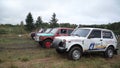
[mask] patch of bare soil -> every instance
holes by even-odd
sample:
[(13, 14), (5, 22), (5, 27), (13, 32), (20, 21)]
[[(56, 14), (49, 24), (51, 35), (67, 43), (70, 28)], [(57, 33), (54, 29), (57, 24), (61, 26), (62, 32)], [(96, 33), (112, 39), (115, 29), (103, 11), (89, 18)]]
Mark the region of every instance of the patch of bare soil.
[(17, 66), (22, 68), (22, 66), (25, 66), (26, 67), (34, 64), (43, 63), (51, 62), (52, 58), (44, 58), (42, 59), (36, 59), (25, 62), (18, 61), (20, 62), (15, 62), (15, 63)]
[[(50, 63), (55, 61), (51, 60), (54, 58), (44, 58), (42, 59), (36, 59), (24, 62), (20, 61), (12, 62), (6, 62), (2, 63), (2, 66), (0, 67), (4, 67), (7, 68), (11, 66), (12, 65), (14, 65), (18, 67), (19, 68), (32, 68), (30, 66), (35, 64), (44, 63)], [(7, 65), (7, 66), (6, 67), (6, 65)]]
[(35, 49), (41, 47), (39, 45), (31, 44), (21, 44), (23, 45), (19, 44), (15, 44), (17, 45), (10, 45), (6, 46), (4, 45), (0, 45), (0, 50), (21, 50), (24, 49), (22, 50), (27, 49)]
[(120, 62), (120, 55), (116, 55), (111, 59), (112, 58), (106, 59), (106, 62), (112, 63), (111, 64), (116, 62)]

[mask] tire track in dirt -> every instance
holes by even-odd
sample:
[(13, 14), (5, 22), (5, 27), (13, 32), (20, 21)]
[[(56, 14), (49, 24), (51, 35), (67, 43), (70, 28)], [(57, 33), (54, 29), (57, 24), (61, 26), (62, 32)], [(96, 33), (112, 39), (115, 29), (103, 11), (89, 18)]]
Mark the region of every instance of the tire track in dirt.
[(2, 63), (3, 65), (8, 64), (8, 67), (12, 66), (10, 65), (12, 64), (18, 67), (19, 68), (31, 68), (31, 65), (42, 63), (46, 63), (44, 64), (49, 63), (54, 63), (53, 58), (49, 58), (51, 57), (47, 58), (37, 59), (35, 59), (28, 61), (25, 62), (21, 61), (12, 62), (8, 62)]
[(31, 44), (15, 44), (13, 45), (0, 45), (0, 50), (19, 50), (32, 49), (40, 49), (40, 46), (39, 45)]
[(39, 49), (36, 47), (29, 47), (23, 48), (25, 47), (19, 48), (8, 48), (0, 47), (0, 50), (19, 50), (30, 49)]

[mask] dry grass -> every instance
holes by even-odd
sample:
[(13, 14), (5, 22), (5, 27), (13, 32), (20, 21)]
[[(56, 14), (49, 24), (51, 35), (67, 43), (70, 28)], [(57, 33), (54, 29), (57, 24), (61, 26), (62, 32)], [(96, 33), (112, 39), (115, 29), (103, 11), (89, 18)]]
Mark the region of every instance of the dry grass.
[(8, 37), (4, 38), (3, 35), (0, 39), (0, 68), (120, 68), (120, 55), (117, 55), (115, 56), (111, 59), (106, 59), (101, 56), (102, 55), (97, 55), (91, 54), (93, 55), (87, 54), (83, 55), (83, 57), (78, 61), (76, 61), (68, 60), (67, 57), (68, 56), (62, 55), (57, 54), (54, 48), (50, 49), (48, 49), (40, 48), (37, 42), (34, 41), (27, 37)]

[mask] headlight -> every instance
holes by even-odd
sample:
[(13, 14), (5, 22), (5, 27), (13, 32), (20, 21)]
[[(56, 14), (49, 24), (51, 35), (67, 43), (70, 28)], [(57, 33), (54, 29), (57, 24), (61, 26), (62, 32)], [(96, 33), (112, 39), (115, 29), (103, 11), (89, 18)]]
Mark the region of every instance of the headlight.
[(39, 36), (35, 36), (35, 40), (38, 41), (39, 41)]
[(66, 43), (66, 41), (67, 40), (63, 39), (63, 42)]
[(66, 46), (66, 40), (64, 38), (62, 44), (65, 49)]

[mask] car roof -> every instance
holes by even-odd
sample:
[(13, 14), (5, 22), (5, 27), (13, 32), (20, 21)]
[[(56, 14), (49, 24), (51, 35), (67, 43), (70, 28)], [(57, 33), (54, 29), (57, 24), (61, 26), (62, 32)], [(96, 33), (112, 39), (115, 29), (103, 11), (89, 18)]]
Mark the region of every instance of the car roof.
[(94, 30), (92, 29), (101, 30), (110, 31), (112, 30), (100, 28), (92, 28), (86, 27), (88, 28), (85, 27), (83, 28), (79, 28), (82, 29), (87, 29)]
[[(73, 28), (61, 27), (57, 27), (57, 29), (73, 29)], [(53, 29), (54, 29), (54, 28), (53, 27)]]

